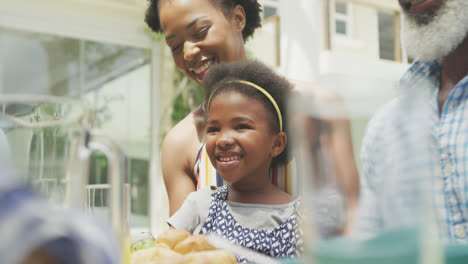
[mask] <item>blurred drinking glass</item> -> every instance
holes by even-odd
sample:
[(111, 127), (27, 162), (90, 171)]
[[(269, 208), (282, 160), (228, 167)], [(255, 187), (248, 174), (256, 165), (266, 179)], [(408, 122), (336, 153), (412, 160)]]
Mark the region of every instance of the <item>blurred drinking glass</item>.
[(348, 233), (353, 221), (359, 195), (359, 179), (355, 157), (355, 152), (352, 131), (352, 122), (360, 122), (357, 118), (353, 120), (343, 97), (329, 87), (315, 83), (299, 83), (299, 92), (291, 97), (289, 118), (291, 131), (292, 151), (297, 164), (297, 173), (301, 182), (302, 196), (305, 202), (306, 213), (304, 217), (310, 217), (305, 223), (313, 223), (311, 228), (306, 228), (309, 232), (308, 236), (317, 237), (331, 237), (344, 235)]

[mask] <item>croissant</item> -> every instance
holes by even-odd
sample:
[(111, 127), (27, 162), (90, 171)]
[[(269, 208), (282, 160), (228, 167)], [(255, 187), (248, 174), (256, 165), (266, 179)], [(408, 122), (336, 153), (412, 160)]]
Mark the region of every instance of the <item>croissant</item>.
[(187, 253), (200, 251), (215, 250), (216, 248), (210, 244), (209, 243), (205, 235), (194, 235), (188, 237), (184, 240), (177, 244), (173, 249), (175, 251), (182, 254), (187, 254)]

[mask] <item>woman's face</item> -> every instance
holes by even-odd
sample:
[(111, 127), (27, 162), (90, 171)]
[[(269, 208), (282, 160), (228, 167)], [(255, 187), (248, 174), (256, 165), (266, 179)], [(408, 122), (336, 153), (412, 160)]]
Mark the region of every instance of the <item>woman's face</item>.
[(200, 84), (209, 71), (211, 64), (222, 62), (232, 62), (246, 59), (246, 57), (242, 35), (242, 30), (245, 24), (245, 14), (242, 6), (236, 6), (233, 11), (233, 15), (229, 18), (225, 16), (220, 6), (215, 5), (209, 0), (163, 0), (160, 6), (159, 11), (161, 25), (166, 41), (167, 45), (171, 48), (175, 64), (184, 74), (192, 80)]

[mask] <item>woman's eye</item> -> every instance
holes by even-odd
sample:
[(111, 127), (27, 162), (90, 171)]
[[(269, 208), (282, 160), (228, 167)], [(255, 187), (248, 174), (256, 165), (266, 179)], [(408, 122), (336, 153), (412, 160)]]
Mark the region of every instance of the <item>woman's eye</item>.
[(180, 44), (172, 47), (171, 48), (172, 53), (175, 53), (181, 49), (179, 48), (183, 45)]
[(195, 34), (196, 39), (197, 38), (201, 38), (205, 36), (209, 28), (209, 26), (205, 26), (207, 27), (202, 28), (200, 31)]

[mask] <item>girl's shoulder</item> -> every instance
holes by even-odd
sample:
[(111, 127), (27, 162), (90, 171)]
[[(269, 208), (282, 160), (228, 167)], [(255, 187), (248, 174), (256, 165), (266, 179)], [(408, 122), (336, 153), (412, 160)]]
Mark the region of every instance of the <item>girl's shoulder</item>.
[(212, 194), (216, 192), (216, 187), (212, 186), (206, 186), (194, 192), (191, 192), (187, 198), (187, 199), (193, 201), (196, 205), (197, 203), (197, 207), (204, 208), (209, 208), (212, 198)]

